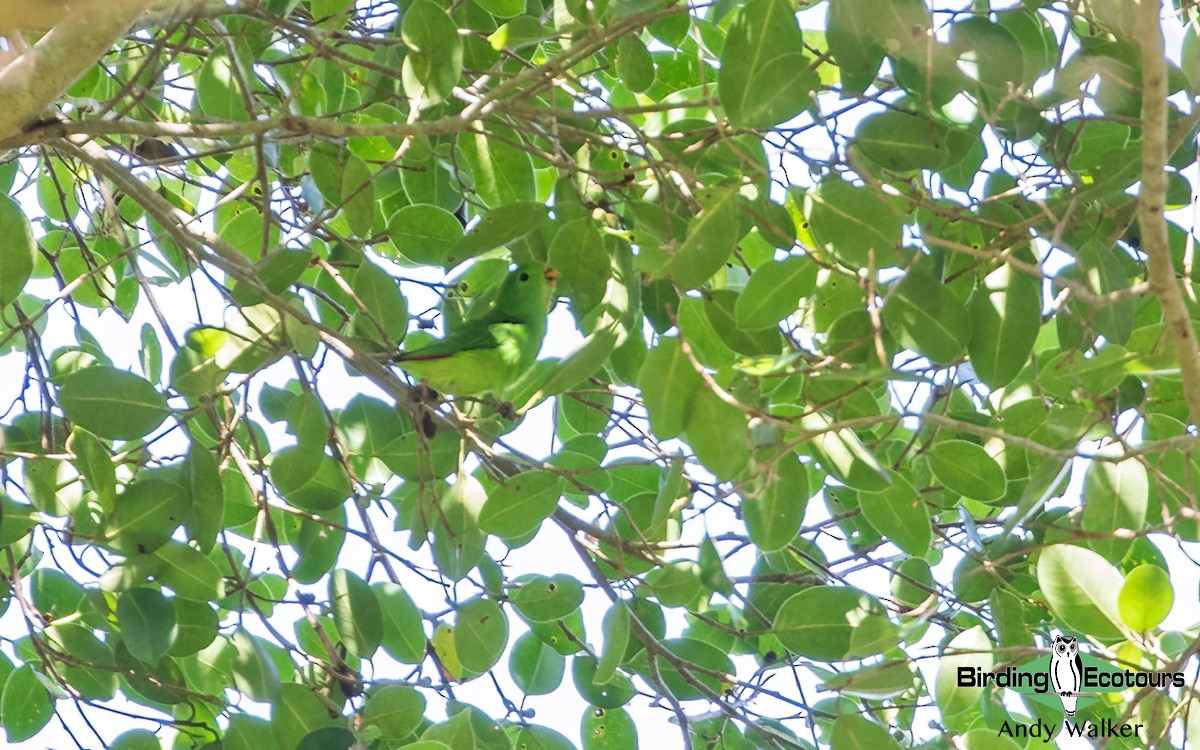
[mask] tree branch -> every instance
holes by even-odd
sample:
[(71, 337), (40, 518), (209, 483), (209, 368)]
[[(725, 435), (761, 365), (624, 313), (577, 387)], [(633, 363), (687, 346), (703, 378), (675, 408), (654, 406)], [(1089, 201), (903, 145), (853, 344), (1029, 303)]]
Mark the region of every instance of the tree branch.
[(1142, 61), (1142, 182), (1139, 196), (1138, 215), (1143, 248), (1147, 255), (1149, 288), (1161, 305), (1166, 335), (1173, 343), (1181, 372), (1184, 393), (1191, 423), (1200, 426), (1200, 352), (1191, 318), (1175, 276), (1164, 212), (1168, 178), (1165, 168), (1168, 156), (1167, 131), (1167, 72), (1161, 23), (1161, 0), (1138, 0), (1138, 22)]
[(87, 5), (85, 10), (69, 14), (31, 48), (0, 70), (0, 100), (6, 104), (0, 111), (0, 143), (19, 134), (40, 120), (45, 109), (67, 90), (71, 84), (96, 63), (145, 11), (157, 5), (164, 5), (164, 0), (110, 0), (104, 3)]

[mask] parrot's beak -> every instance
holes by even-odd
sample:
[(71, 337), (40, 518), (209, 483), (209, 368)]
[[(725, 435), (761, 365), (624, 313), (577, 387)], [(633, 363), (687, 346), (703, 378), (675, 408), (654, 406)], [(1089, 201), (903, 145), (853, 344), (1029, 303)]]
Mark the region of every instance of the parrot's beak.
[(551, 286), (555, 285), (561, 273), (552, 267), (546, 267), (544, 274), (544, 278)]

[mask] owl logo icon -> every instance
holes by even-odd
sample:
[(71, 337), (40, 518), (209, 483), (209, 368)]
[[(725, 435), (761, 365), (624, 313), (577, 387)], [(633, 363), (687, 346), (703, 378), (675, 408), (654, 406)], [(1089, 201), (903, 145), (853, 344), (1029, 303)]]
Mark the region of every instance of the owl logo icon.
[(1079, 654), (1079, 646), (1077, 638), (1058, 635), (1053, 638), (1051, 659), (1049, 668), (1051, 680), (1055, 691), (1061, 699), (1067, 716), (1074, 717), (1079, 693), (1082, 683), (1082, 666)]

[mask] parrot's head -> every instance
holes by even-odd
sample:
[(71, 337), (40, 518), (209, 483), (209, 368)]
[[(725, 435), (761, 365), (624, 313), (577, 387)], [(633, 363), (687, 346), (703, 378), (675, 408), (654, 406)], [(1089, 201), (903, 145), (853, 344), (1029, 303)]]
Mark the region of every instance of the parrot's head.
[(496, 308), (521, 320), (531, 320), (545, 315), (550, 306), (554, 286), (559, 275), (558, 271), (540, 262), (532, 261), (518, 264), (511, 270), (502, 283), (497, 299)]

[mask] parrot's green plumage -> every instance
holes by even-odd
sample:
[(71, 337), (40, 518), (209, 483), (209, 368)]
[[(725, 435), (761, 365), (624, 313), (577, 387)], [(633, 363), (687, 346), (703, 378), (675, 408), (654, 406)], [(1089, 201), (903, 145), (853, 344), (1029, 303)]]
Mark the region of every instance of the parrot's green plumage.
[(494, 300), (480, 309), (472, 308), (465, 319), (444, 338), (417, 349), (400, 353), (394, 360), (397, 365), (438, 392), (461, 396), (476, 395), (496, 390), (510, 384), (535, 361), (545, 335), (552, 290), (557, 273), (540, 262), (521, 263), (505, 277)]

